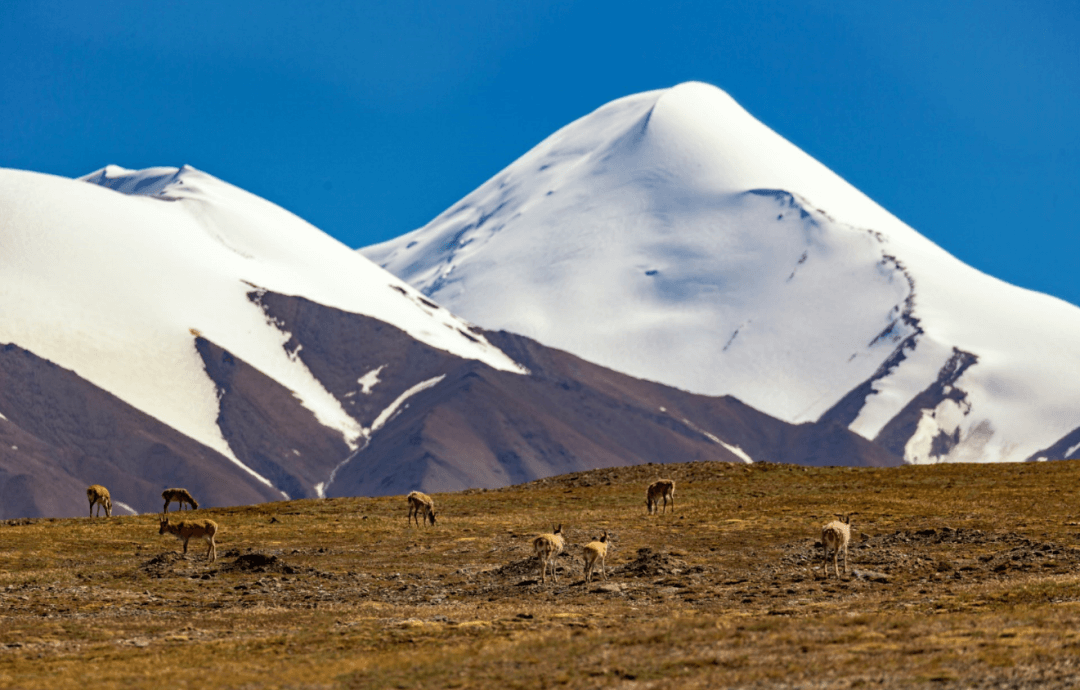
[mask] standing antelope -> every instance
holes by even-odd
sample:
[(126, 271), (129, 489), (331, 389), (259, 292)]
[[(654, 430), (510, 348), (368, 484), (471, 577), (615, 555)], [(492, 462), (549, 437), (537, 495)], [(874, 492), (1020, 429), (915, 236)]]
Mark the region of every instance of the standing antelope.
[(419, 528), (421, 516), (426, 525), (429, 521), (432, 526), (436, 521), (436, 514), (433, 500), (427, 495), (418, 491), (413, 491), (408, 494), (407, 499), (409, 506), (409, 513), (407, 519), (411, 525), (414, 520)]
[(96, 503), (98, 507), (98, 515), (100, 516), (102, 506), (105, 511), (106, 517), (111, 517), (111, 509), (112, 507), (110, 494), (107, 488), (101, 485), (96, 484), (88, 487), (86, 491), (89, 502), (90, 512), (90, 517), (94, 517), (94, 508)]
[(532, 542), (535, 554), (541, 562), (542, 570), (542, 582), (546, 583), (546, 577), (549, 566), (556, 584), (558, 582), (556, 565), (555, 560), (564, 547), (561, 524), (550, 533), (541, 534), (535, 537)]
[(824, 578), (828, 580), (828, 556), (830, 549), (833, 551), (834, 571), (838, 580), (840, 576), (838, 565), (839, 553), (842, 548), (844, 556), (844, 573), (848, 574), (848, 548), (850, 540), (850, 524), (851, 516), (858, 513), (849, 513), (847, 514), (835, 514), (838, 519), (825, 524), (822, 529), (822, 537)]
[(191, 538), (203, 538), (208, 544), (207, 558), (211, 562), (216, 561), (216, 549), (215, 536), (218, 528), (217, 523), (209, 519), (202, 519), (183, 521), (171, 523), (168, 517), (161, 517), (159, 534), (163, 535), (167, 533), (174, 535), (177, 539), (182, 540), (184, 544), (183, 552), (187, 555), (188, 543)]
[(169, 505), (173, 502), (177, 502), (179, 506), (178, 510), (183, 510), (185, 502), (193, 509), (197, 509), (199, 505), (192, 495), (185, 488), (171, 488), (163, 491), (162, 496), (165, 502), (163, 509), (163, 513), (167, 513)]
[(605, 565), (608, 537), (607, 531), (605, 530), (599, 540), (591, 542), (584, 547), (585, 573), (585, 582), (589, 584), (596, 561), (599, 560), (603, 577), (606, 581), (607, 578)]
[(674, 496), (675, 484), (674, 480), (668, 479), (659, 479), (648, 485), (646, 501), (648, 514), (654, 514), (659, 507), (661, 500), (663, 501), (663, 510), (665, 514), (669, 498), (674, 512)]

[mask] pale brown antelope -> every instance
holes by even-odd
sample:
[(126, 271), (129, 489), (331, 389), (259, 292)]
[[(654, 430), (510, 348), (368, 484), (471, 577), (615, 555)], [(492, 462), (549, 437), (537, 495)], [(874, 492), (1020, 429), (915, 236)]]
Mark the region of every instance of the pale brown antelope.
[(201, 519), (181, 521), (170, 523), (169, 517), (161, 517), (159, 534), (163, 535), (167, 533), (171, 534), (184, 543), (183, 553), (187, 554), (189, 541), (193, 538), (202, 538), (208, 543), (207, 557), (209, 562), (214, 562), (216, 558), (216, 549), (215, 536), (218, 529), (217, 523), (209, 519)]
[(599, 561), (603, 578), (607, 579), (605, 563), (608, 544), (608, 532), (605, 530), (599, 540), (591, 542), (584, 547), (585, 573), (585, 582), (590, 583), (592, 573), (597, 561)]
[(663, 511), (665, 514), (669, 498), (673, 511), (675, 506), (674, 498), (675, 484), (674, 480), (668, 479), (658, 479), (650, 484), (647, 489), (646, 503), (648, 513), (653, 514), (659, 509), (660, 503), (663, 500)]
[(417, 527), (419, 527), (421, 515), (425, 524), (429, 522), (433, 526), (436, 521), (436, 514), (433, 500), (427, 495), (418, 491), (413, 491), (407, 495), (407, 499), (409, 506), (409, 513), (407, 519), (410, 525), (415, 521)]
[(542, 582), (546, 583), (546, 577), (549, 566), (556, 584), (558, 582), (556, 565), (555, 560), (564, 547), (561, 524), (550, 533), (541, 534), (535, 537), (532, 542), (535, 554), (542, 564)]
[(106, 487), (96, 484), (88, 487), (86, 491), (89, 502), (90, 512), (90, 517), (94, 517), (94, 511), (95, 503), (98, 507), (98, 515), (100, 516), (101, 509), (104, 508), (106, 517), (111, 517), (111, 510), (112, 506), (110, 493)]
[(199, 504), (190, 493), (189, 491), (183, 488), (171, 488), (163, 491), (162, 496), (165, 502), (163, 509), (163, 513), (167, 513), (171, 503), (175, 502), (179, 504), (178, 510), (183, 510), (185, 504), (188, 504), (193, 510), (198, 508)]
[(850, 541), (850, 524), (851, 516), (858, 513), (850, 513), (846, 514), (836, 514), (837, 519), (823, 525), (821, 539), (823, 550), (823, 561), (824, 577), (828, 580), (828, 556), (830, 549), (833, 553), (834, 571), (838, 580), (840, 576), (838, 565), (839, 554), (842, 549), (844, 557), (844, 573), (848, 574), (848, 548)]

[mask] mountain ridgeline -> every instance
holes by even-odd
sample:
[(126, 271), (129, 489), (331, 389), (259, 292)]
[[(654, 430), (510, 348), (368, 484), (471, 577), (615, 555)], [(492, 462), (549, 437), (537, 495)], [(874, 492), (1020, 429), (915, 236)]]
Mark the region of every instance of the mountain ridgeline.
[(208, 508), (276, 500), (492, 488), (593, 468), (694, 461), (872, 466), (949, 461), (1017, 461), (1071, 457), (1080, 447), (1080, 394), (1070, 380), (1080, 368), (1080, 310), (1056, 299), (1014, 288), (963, 265), (756, 120), (719, 89), (694, 83), (616, 100), (560, 130), (423, 228), (358, 253), (276, 205), (190, 167), (128, 170), (111, 165), (78, 180), (0, 169), (0, 502), (1, 518), (84, 515), (87, 484), (108, 486), (116, 514), (158, 511), (163, 487), (185, 486)]

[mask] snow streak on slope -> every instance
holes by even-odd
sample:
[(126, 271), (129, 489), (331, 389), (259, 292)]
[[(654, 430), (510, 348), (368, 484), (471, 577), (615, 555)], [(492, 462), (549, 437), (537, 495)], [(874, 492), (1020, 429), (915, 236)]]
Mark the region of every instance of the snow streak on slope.
[(284, 345), (289, 339), (249, 297), (256, 289), (271, 289), (386, 321), (434, 347), (505, 370), (520, 371), (518, 366), (462, 322), (400, 281), (310, 225), (273, 204), (191, 168), (159, 168), (138, 172), (111, 166), (85, 178), (97, 184), (20, 171), (0, 171), (0, 343), (14, 343), (75, 372), (96, 385), (237, 462), (217, 427), (218, 394), (193, 343), (198, 334), (241, 358), (294, 392), (325, 426), (336, 429), (355, 447), (363, 428)]
[(353, 460), (360, 451), (362, 451), (373, 435), (377, 432), (401, 410), (408, 400), (417, 394), (433, 387), (439, 383), (445, 378), (445, 374), (423, 381), (419, 382), (402, 393), (386, 408), (379, 413), (369, 428), (362, 430), (363, 434), (364, 445), (358, 447), (332, 470), (326, 482), (322, 482), (315, 485), (316, 496), (324, 499), (326, 490), (332, 485), (339, 471)]
[[(425, 227), (362, 252), (458, 314), (488, 328), (517, 332), (624, 372), (706, 394), (730, 394), (770, 414), (795, 422), (829, 418), (888, 445), (913, 462), (945, 460), (1019, 460), (1080, 424), (1080, 401), (1060, 375), (1080, 371), (1080, 310), (1058, 300), (1010, 286), (962, 264), (747, 113), (724, 92), (704, 84), (692, 83), (617, 100), (560, 130)], [(960, 371), (951, 365), (958, 351), (972, 360)]]

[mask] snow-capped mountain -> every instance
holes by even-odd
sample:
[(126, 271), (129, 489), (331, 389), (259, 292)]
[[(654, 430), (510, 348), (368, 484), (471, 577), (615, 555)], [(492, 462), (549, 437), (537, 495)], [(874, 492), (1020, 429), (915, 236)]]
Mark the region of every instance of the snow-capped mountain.
[(455, 313), (486, 328), (513, 331), (627, 374), (707, 395), (729, 395), (788, 422), (839, 423), (913, 463), (940, 461), (1008, 461), (1067, 456), (1078, 451), (1068, 439), (1080, 423), (1080, 309), (1060, 300), (1012, 286), (967, 266), (894, 217), (848, 183), (751, 116), (723, 91), (703, 83), (689, 83), (619, 99), (562, 128), (424, 227), (361, 252)]
[(80, 515), (87, 509), (84, 488), (92, 482), (109, 486), (119, 513), (158, 510), (162, 488), (185, 485), (208, 507), (291, 498), (495, 487), (552, 474), (612, 465), (704, 459), (740, 462), (766, 460), (826, 464), (896, 464), (898, 457), (848, 432), (831, 427), (785, 424), (731, 399), (700, 397), (612, 372), (518, 336), (487, 332), (460, 319), (358, 253), (267, 201), (190, 167), (133, 171), (111, 166), (78, 180), (0, 169), (0, 517)]
[(194, 344), (200, 337), (235, 355), (289, 390), (322, 425), (336, 431), (345, 445), (355, 450), (368, 432), (284, 344), (291, 339), (252, 296), (266, 290), (307, 297), (320, 303), (389, 323), (423, 343), (464, 358), (476, 358), (497, 369), (524, 373), (521, 368), (461, 321), (316, 228), (271, 203), (189, 167), (130, 171), (112, 165), (78, 180), (0, 169), (0, 343), (14, 344), (65, 369), (226, 458), (268, 488), (274, 483), (238, 458), (219, 428), (221, 389), (205, 374), (205, 362)]
[(5, 210), (2, 285), (4, 319), (0, 320), (0, 342), (14, 342), (64, 367), (211, 448), (230, 454), (216, 426), (217, 395), (190, 343), (200, 334), (289, 386), (325, 424), (338, 429), (349, 444), (355, 444), (363, 431), (282, 346), (288, 338), (247, 295), (253, 288), (306, 296), (322, 303), (389, 322), (422, 341), (462, 356), (482, 359), (496, 368), (517, 369), (504, 354), (467, 332), (467, 325), (366, 261), (358, 261), (332, 238), (273, 204), (191, 168), (130, 171), (112, 166), (84, 178), (94, 184), (16, 171), (0, 171), (0, 202)]

